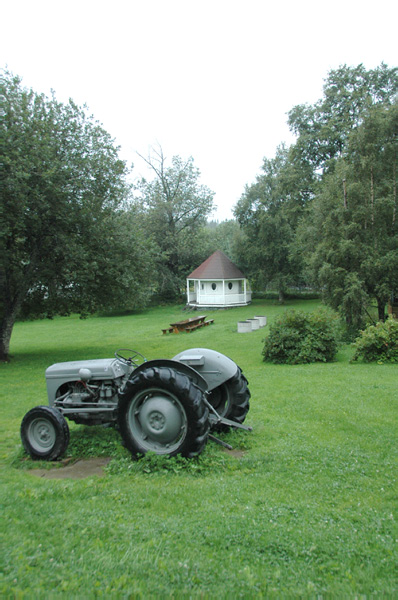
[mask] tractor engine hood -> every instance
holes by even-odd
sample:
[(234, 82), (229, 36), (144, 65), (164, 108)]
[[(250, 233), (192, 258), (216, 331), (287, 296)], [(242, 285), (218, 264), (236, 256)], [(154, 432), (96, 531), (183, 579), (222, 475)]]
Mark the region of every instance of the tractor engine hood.
[(129, 369), (127, 364), (125, 368), (121, 362), (114, 358), (108, 359), (101, 359), (77, 361), (73, 361), (54, 364), (47, 368), (45, 374), (46, 380), (56, 379), (65, 381), (69, 381), (83, 379), (87, 380), (94, 379), (106, 380), (113, 379), (124, 376)]

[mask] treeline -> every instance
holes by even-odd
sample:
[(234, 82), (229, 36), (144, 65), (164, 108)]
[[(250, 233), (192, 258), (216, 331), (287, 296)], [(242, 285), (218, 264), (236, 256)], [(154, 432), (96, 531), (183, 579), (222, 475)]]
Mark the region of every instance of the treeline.
[(1, 199), (0, 256), (0, 360), (8, 360), (10, 338), (15, 321), (19, 317), (49, 317), (75, 312), (85, 315), (103, 309), (138, 309), (152, 300), (171, 300), (182, 299), (186, 275), (218, 248), (228, 251), (231, 229), (240, 229), (235, 222), (222, 224), (214, 230), (214, 223), (206, 224), (213, 207), (213, 192), (200, 183), (200, 174), (191, 157), (185, 161), (178, 157), (166, 158), (161, 148), (155, 149), (146, 159), (154, 178), (132, 183), (131, 170), (119, 157), (119, 149), (112, 138), (90, 114), (71, 100), (66, 105), (24, 87), (20, 78), (6, 71), (1, 78), (2, 120), (0, 129)]
[(236, 219), (219, 224), (208, 220), (213, 208), (213, 192), (200, 182), (200, 174), (192, 158), (166, 157), (159, 146), (145, 159), (154, 177), (132, 183), (132, 171), (120, 157), (115, 141), (89, 113), (71, 100), (66, 105), (24, 87), (20, 78), (6, 71), (1, 78), (2, 120), (0, 130), (1, 180), (0, 277), (1, 324), (0, 329), (0, 360), (7, 360), (12, 327), (18, 317), (49, 317), (74, 311), (84, 315), (103, 309), (136, 309), (156, 301), (182, 300), (186, 276), (216, 249), (221, 249), (249, 275), (255, 290), (277, 287), (281, 301), (289, 286), (315, 286), (323, 291), (326, 301), (342, 312), (350, 328), (361, 326), (371, 299), (376, 298), (381, 319), (389, 296), (398, 286), (397, 203), (396, 176), (398, 116), (397, 95), (397, 70), (383, 65), (369, 72), (361, 65), (356, 68), (343, 67), (328, 74), (322, 98), (313, 105), (296, 106), (289, 112), (289, 124), (297, 139), (291, 147), (280, 146), (272, 159), (265, 159), (256, 183), (247, 187), (235, 208)]
[(291, 130), (296, 136), (296, 142), (291, 147), (279, 146), (273, 159), (264, 159), (261, 172), (253, 185), (247, 186), (235, 209), (235, 215), (241, 226), (242, 235), (239, 250), (241, 265), (251, 277), (254, 287), (261, 289), (272, 284), (278, 289), (281, 301), (289, 285), (311, 285), (321, 290), (325, 301), (343, 315), (349, 331), (356, 331), (365, 323), (371, 302), (377, 302), (379, 320), (384, 320), (387, 303), (392, 293), (398, 294), (397, 156), (398, 136), (398, 69), (383, 65), (369, 72), (361, 65), (355, 68), (344, 66), (330, 72), (324, 84), (323, 97), (313, 105), (297, 105), (289, 112), (288, 121)]

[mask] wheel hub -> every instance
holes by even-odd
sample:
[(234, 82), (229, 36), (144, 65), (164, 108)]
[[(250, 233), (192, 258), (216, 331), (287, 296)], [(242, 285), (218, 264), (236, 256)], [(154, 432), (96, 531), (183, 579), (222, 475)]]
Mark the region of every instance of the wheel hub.
[(29, 437), (32, 447), (39, 451), (43, 451), (49, 448), (51, 448), (55, 441), (56, 436), (54, 428), (48, 420), (39, 418), (34, 420), (31, 424), (29, 430)]
[(165, 423), (165, 419), (164, 415), (157, 411), (154, 411), (150, 414), (149, 419), (149, 423), (153, 430), (158, 431), (162, 431), (160, 430), (164, 429)]
[(171, 398), (157, 394), (152, 396), (144, 401), (138, 415), (143, 434), (149, 438), (162, 444), (169, 444), (175, 441), (180, 434), (183, 424), (183, 418), (179, 407), (175, 404)]
[(42, 443), (48, 442), (48, 441), (50, 438), (50, 433), (47, 426), (46, 425), (42, 425), (38, 427), (38, 432), (37, 430), (38, 437)]

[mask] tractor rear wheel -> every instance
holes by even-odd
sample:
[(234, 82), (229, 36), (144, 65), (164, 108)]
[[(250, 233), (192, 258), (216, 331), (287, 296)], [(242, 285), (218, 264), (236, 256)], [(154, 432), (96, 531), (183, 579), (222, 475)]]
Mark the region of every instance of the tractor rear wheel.
[[(233, 377), (210, 392), (208, 396), (208, 401), (220, 416), (241, 424), (245, 419), (250, 407), (250, 392), (248, 388), (248, 381), (238, 366), (236, 374)], [(227, 425), (220, 424), (216, 425), (216, 429), (229, 429)]]
[(186, 375), (168, 367), (156, 366), (145, 369), (130, 378), (123, 391), (119, 393), (118, 422), (121, 434), (125, 445), (135, 458), (150, 451), (157, 454), (173, 456), (180, 454), (186, 457), (192, 457), (201, 453), (208, 439), (209, 429), (208, 409), (204, 400), (204, 394), (196, 384)]
[(69, 427), (64, 417), (59, 410), (53, 407), (43, 406), (37, 406), (29, 411), (24, 417), (21, 424), (21, 439), (25, 450), (34, 460), (54, 460), (61, 456), (66, 450), (69, 442)]

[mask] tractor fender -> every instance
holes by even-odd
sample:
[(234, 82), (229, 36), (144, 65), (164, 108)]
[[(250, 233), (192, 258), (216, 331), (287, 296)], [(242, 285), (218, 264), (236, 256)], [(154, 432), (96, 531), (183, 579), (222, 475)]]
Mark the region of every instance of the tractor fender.
[(238, 367), (236, 363), (225, 355), (213, 350), (205, 348), (195, 348), (181, 352), (173, 357), (173, 361), (177, 361), (180, 363), (188, 366), (196, 371), (206, 380), (208, 391), (213, 390), (230, 379), (236, 374)]
[(134, 376), (140, 372), (149, 369), (153, 367), (167, 367), (174, 370), (184, 374), (188, 376), (204, 393), (208, 390), (208, 385), (206, 379), (195, 369), (185, 363), (167, 359), (157, 359), (153, 360), (147, 361), (140, 365), (132, 372), (131, 376)]

